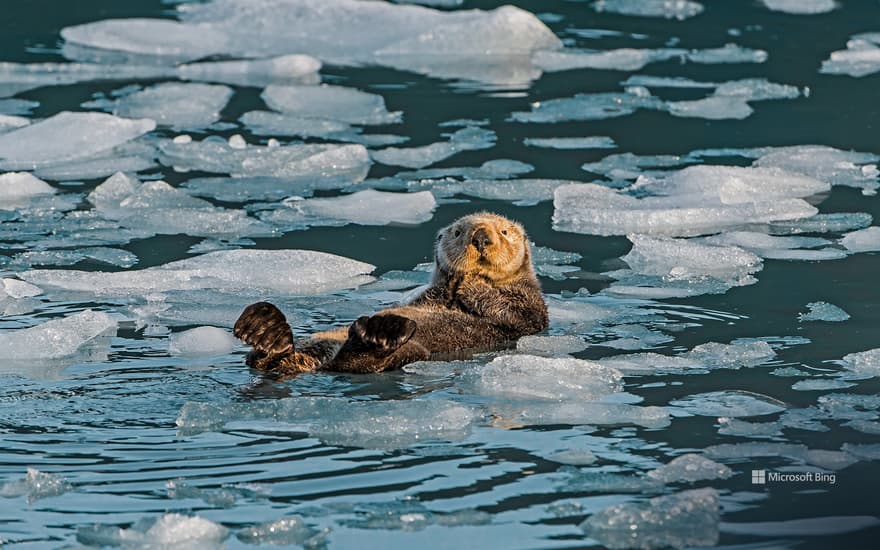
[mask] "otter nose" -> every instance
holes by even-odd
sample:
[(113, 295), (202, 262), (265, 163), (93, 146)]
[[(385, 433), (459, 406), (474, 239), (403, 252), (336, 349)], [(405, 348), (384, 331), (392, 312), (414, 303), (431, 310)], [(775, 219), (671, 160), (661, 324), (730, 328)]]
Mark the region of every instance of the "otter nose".
[(481, 227), (476, 230), (472, 236), (471, 244), (475, 247), (478, 251), (483, 252), (483, 250), (492, 244), (492, 241), (489, 233), (485, 227)]

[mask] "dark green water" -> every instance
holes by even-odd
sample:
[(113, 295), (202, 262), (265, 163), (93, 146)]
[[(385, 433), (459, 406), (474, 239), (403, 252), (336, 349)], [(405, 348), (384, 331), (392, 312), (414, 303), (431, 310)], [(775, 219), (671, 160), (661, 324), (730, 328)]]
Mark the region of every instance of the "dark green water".
[[(847, 388), (797, 391), (791, 385), (802, 379), (836, 380), (844, 355), (876, 348), (880, 324), (879, 255), (870, 251), (827, 261), (765, 260), (754, 284), (712, 294), (627, 305), (622, 297), (605, 293), (595, 302), (621, 312), (621, 318), (584, 327), (559, 324), (552, 333), (581, 335), (590, 346), (574, 355), (591, 361), (646, 351), (675, 356), (707, 342), (769, 341), (777, 355), (755, 366), (693, 374), (626, 376), (624, 390), (672, 414), (666, 427), (527, 422), (515, 414), (522, 403), (473, 391), (475, 372), (450, 363), (448, 375), (397, 372), (367, 377), (312, 375), (285, 382), (266, 381), (243, 365), (244, 347), (219, 356), (182, 356), (168, 351), (168, 335), (205, 324), (229, 327), (235, 318), (197, 322), (150, 320), (161, 327), (139, 327), (136, 310), (146, 299), (44, 293), (23, 313), (7, 309), (0, 330), (9, 332), (91, 308), (124, 316), (104, 360), (54, 360), (46, 367), (12, 362), (1, 368), (0, 411), (0, 483), (9, 495), (0, 500), (0, 544), (13, 548), (53, 548), (124, 543), (119, 530), (146, 531), (152, 519), (171, 513), (204, 518), (229, 530), (220, 540), (201, 541), (207, 546), (248, 547), (245, 529), (284, 517), (298, 517), (318, 535), (311, 543), (330, 547), (545, 548), (602, 547), (578, 525), (604, 507), (702, 487), (715, 488), (721, 502), (718, 547), (871, 548), (877, 544), (878, 436), (846, 425), (855, 417), (878, 425), (878, 404), (817, 416), (816, 409), (827, 395), (878, 396), (877, 375), (856, 379)], [(697, 149), (811, 145), (878, 154), (878, 74), (857, 78), (819, 73), (821, 63), (858, 33), (880, 31), (880, 2), (844, 0), (835, 11), (811, 16), (772, 12), (756, 1), (705, 0), (703, 13), (683, 21), (598, 13), (585, 2), (548, 1), (514, 2), (528, 12), (559, 14), (545, 23), (569, 48), (715, 48), (729, 42), (769, 52), (765, 63), (701, 64), (667, 60), (636, 71), (585, 69), (545, 73), (530, 84), (500, 90), (380, 67), (322, 66), (322, 81), (383, 95), (389, 111), (403, 111), (403, 122), (370, 130), (410, 137), (401, 148), (443, 141), (442, 121), (484, 118), (498, 139), (493, 147), (457, 153), (430, 168), (474, 167), (493, 159), (514, 159), (535, 167), (526, 177), (590, 182), (600, 178), (580, 168), (609, 154), (684, 155)], [(429, 221), (417, 224), (319, 226), (253, 239), (252, 249), (314, 249), (373, 264), (375, 277), (430, 261), (434, 233), (463, 214), (488, 209), (520, 221), (535, 244), (583, 256), (564, 280), (541, 279), (548, 296), (606, 292), (613, 279), (601, 273), (621, 268), (631, 245), (625, 236), (586, 235), (554, 230), (552, 200), (528, 206), (456, 195), (461, 201), (440, 200)], [(684, 77), (714, 83), (753, 77), (810, 89), (807, 97), (753, 102), (754, 114), (742, 120), (679, 118), (646, 109), (621, 118), (539, 124), (510, 121), (511, 112), (530, 111), (531, 102), (616, 90), (632, 74)], [(378, 450), (351, 435), (343, 423), (346, 411), (327, 404), (330, 426), (315, 428), (283, 407), (306, 396), (376, 403), (434, 399), (469, 407), (475, 420), (447, 441), (396, 440)], [(3, 0), (0, 21), (0, 61), (24, 63), (62, 62), (60, 30), (71, 25), (112, 18), (174, 16), (174, 6), (156, 1)], [(780, 452), (714, 459), (732, 469), (733, 477), (626, 490), (587, 479), (589, 475), (618, 474), (632, 480), (682, 454), (749, 441), (837, 452), (858, 445), (863, 454), (839, 453), (852, 464), (824, 469), (802, 457)], [(695, 394), (736, 390), (758, 394), (790, 410), (808, 410), (824, 430), (786, 425), (772, 436), (719, 434), (721, 414), (692, 415), (670, 403)], [(332, 300), (353, 300), (351, 308), (280, 293), (275, 297), (306, 330), (349, 321), (385, 299), (367, 293), (331, 292)], [(46, 118), (134, 82), (98, 80), (58, 86), (43, 86), (12, 96), (38, 103), (25, 117)], [(160, 127), (148, 137), (243, 135), (250, 145), (267, 142), (236, 122), (245, 111), (265, 108), (258, 88), (233, 86), (235, 93), (220, 115), (232, 128), (182, 132)], [(188, 257), (203, 237), (174, 234), (137, 238), (116, 247), (137, 255), (137, 270)], [(809, 199), (822, 213), (865, 212), (880, 220), (879, 198), (851, 187), (835, 186), (824, 197)], [(561, 150), (525, 146), (523, 138), (610, 136), (617, 148)], [(69, 484), (63, 494), (47, 496), (31, 487), (31, 498), (12, 487), (29, 468), (59, 476)], [(751, 483), (751, 470), (834, 473), (836, 483)], [(182, 406), (195, 402), (213, 404), (206, 416), (228, 414), (217, 426), (177, 431)], [(844, 322), (799, 322), (807, 303), (821, 301), (839, 306), (851, 316)], [(607, 343), (635, 325), (649, 328), (669, 338), (623, 350)], [(0, 272), (11, 277), (30, 268), (12, 260), (24, 250), (18, 238), (0, 239)], [(163, 179), (175, 187), (204, 173), (183, 173), (161, 164), (138, 174), (144, 179)], [(552, 453), (573, 448), (591, 450), (596, 462), (572, 466)], [(665, 101), (700, 99), (706, 90), (650, 89)], [(63, 193), (89, 193), (104, 177), (69, 186), (44, 178)], [(768, 524), (737, 531), (724, 525), (807, 520), (787, 531)], [(119, 267), (85, 259), (63, 269), (118, 271)], [(402, 168), (373, 163), (368, 179), (394, 176)], [(865, 528), (824, 535), (851, 520), (835, 516), (862, 517)], [(1, 218), (4, 230), (38, 215), (20, 208), (17, 217)], [(576, 34), (577, 29), (609, 29), (619, 33), (595, 39)], [(445, 526), (439, 518), (457, 510), (469, 519)], [(465, 0), (464, 8), (493, 9), (500, 3)], [(806, 371), (795, 378), (770, 374), (786, 366)], [(747, 166), (749, 159), (724, 157), (706, 161)], [(742, 418), (751, 422), (778, 422), (778, 413)], [(182, 478), (191, 490), (174, 492), (167, 482)], [(244, 204), (212, 200), (219, 207), (238, 209)], [(660, 319), (622, 319), (651, 312)], [(814, 235), (835, 240), (841, 232)], [(161, 80), (137, 80), (143, 87)]]

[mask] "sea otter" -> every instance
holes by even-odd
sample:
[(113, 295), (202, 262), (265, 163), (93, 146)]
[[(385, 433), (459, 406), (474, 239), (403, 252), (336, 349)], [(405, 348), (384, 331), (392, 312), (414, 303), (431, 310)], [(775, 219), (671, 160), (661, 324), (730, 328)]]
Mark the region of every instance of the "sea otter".
[(539, 283), (533, 269), (527, 236), (519, 224), (499, 215), (485, 212), (465, 216), (439, 231), (436, 242), (434, 270), (431, 285), (407, 305), (387, 309), (370, 316), (362, 316), (349, 326), (315, 334), (304, 342), (295, 344), (291, 328), (278, 308), (267, 302), (254, 303), (245, 309), (234, 325), (234, 335), (254, 347), (246, 362), (251, 366), (280, 375), (321, 370), (342, 372), (369, 373), (397, 369), (409, 363), (455, 352), (492, 349), (522, 336), (542, 332), (548, 327), (548, 314)]

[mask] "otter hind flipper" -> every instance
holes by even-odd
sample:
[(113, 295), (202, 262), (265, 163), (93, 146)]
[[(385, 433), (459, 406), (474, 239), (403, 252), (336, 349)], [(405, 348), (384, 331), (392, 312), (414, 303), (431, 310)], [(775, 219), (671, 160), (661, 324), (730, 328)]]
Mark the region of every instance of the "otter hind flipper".
[(254, 347), (254, 351), (262, 355), (271, 356), (289, 353), (294, 350), (293, 334), (284, 314), (273, 304), (266, 302), (259, 302), (246, 307), (234, 325), (233, 334), (244, 342)]

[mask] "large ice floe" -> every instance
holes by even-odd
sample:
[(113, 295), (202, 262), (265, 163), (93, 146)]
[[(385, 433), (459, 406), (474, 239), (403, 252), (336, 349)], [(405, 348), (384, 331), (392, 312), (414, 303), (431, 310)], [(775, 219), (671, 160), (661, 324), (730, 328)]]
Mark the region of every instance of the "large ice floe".
[(130, 119), (118, 117), (109, 114), (92, 112), (84, 113), (62, 112), (47, 119), (0, 135), (0, 169), (11, 170), (21, 169), (32, 170), (40, 167), (83, 159), (111, 149), (155, 129), (156, 123), (150, 119)]
[(846, 49), (832, 52), (827, 60), (823, 61), (820, 72), (827, 74), (843, 74), (855, 77), (863, 77), (880, 71), (880, 32), (871, 32), (854, 35), (846, 44)]
[(218, 55), (248, 58), (300, 53), (311, 55), (324, 62), (343, 65), (376, 64), (442, 77), (471, 79), (496, 84), (525, 83), (541, 73), (531, 65), (529, 57), (534, 50), (560, 48), (561, 42), (537, 17), (518, 8), (506, 6), (490, 11), (475, 10), (446, 12), (423, 7), (350, 0), (274, 0), (242, 4), (227, 0), (217, 0), (203, 4), (189, 4), (180, 8), (181, 21), (150, 19), (113, 19), (64, 28), (65, 55), (79, 60), (157, 58), (173, 63)]
[(818, 210), (800, 198), (827, 191), (829, 184), (801, 174), (776, 168), (716, 166), (693, 166), (653, 179), (645, 180), (636, 185), (641, 197), (595, 184), (578, 184), (562, 186), (555, 190), (553, 223), (556, 230), (601, 235), (621, 235), (634, 232), (653, 235), (688, 236), (712, 233), (756, 223), (803, 218), (816, 214)]
[(23, 279), (47, 290), (81, 292), (99, 296), (139, 296), (176, 290), (217, 290), (227, 292), (250, 292), (295, 295), (314, 294), (352, 287), (371, 281), (369, 274), (375, 267), (365, 263), (327, 253), (308, 250), (221, 250), (141, 270), (110, 272), (90, 272), (71, 270), (30, 270), (20, 274)]

